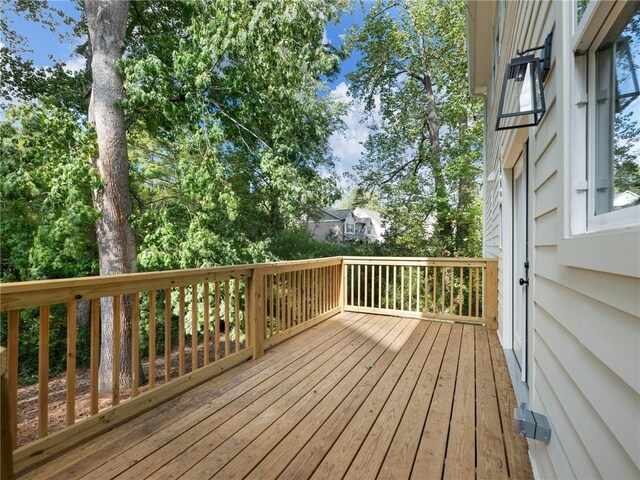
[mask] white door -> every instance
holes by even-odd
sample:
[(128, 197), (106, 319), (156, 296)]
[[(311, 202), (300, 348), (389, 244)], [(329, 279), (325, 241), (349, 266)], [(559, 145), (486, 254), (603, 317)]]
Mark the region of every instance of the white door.
[(513, 174), (513, 262), (513, 302), (512, 337), (513, 352), (521, 372), (521, 380), (526, 383), (527, 377), (526, 359), (527, 355), (527, 308), (529, 279), (528, 274), (528, 220), (527, 215), (528, 209), (527, 198), (527, 160), (526, 156), (527, 146), (523, 151), (514, 167)]

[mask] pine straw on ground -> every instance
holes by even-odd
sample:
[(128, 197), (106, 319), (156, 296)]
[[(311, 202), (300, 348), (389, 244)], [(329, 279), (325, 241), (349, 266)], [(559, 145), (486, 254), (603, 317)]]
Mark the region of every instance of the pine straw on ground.
[[(38, 413), (39, 385), (36, 383), (18, 388), (17, 422), (18, 434), (18, 446), (22, 446), (38, 439)], [(48, 385), (48, 433), (51, 434), (64, 428), (66, 424), (66, 399), (67, 391), (66, 373), (50, 379)], [(75, 421), (89, 417), (91, 405), (90, 390), (91, 375), (89, 368), (80, 368), (76, 370), (75, 393)], [(163, 354), (156, 359), (154, 372), (156, 379), (156, 387), (165, 383), (165, 358)], [(149, 363), (147, 359), (141, 362), (143, 372), (145, 376), (139, 388), (140, 393), (148, 390)], [(177, 378), (179, 361), (178, 348), (171, 352), (171, 378)], [(112, 405), (112, 398), (109, 394), (99, 397), (99, 413)], [(185, 348), (185, 373), (189, 373), (191, 369), (191, 348)], [(131, 397), (131, 389), (120, 388), (120, 401), (123, 402)], [(203, 366), (203, 346), (199, 345), (197, 354), (199, 367)], [(225, 354), (224, 335), (220, 339), (220, 358), (224, 358)], [(214, 346), (212, 342), (209, 347), (209, 357), (213, 362), (214, 354)], [(235, 345), (233, 339), (230, 343), (230, 353), (235, 353)], [(245, 348), (242, 341), (241, 349)]]

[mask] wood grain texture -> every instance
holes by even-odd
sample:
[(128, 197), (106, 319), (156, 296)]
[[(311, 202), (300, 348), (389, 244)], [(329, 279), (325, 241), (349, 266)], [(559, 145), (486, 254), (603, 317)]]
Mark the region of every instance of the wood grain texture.
[[(508, 478), (508, 470), (502, 438), (503, 434), (492, 362), (488, 334), (487, 330), (477, 326), (475, 330), (476, 348), (476, 426), (477, 468), (476, 473), (478, 479), (495, 479)], [(509, 423), (503, 427), (510, 428)]]
[(76, 379), (76, 347), (77, 325), (77, 301), (72, 301), (67, 304), (67, 343), (66, 366), (66, 426), (72, 425), (75, 421), (75, 397), (76, 387), (75, 383)]
[(155, 387), (156, 377), (156, 347), (157, 349), (156, 340), (156, 290), (149, 291), (149, 335), (148, 339), (149, 351), (149, 356), (148, 383), (149, 389), (153, 389)]
[(10, 409), (10, 397), (7, 372), (8, 352), (4, 347), (0, 347), (0, 478), (5, 479), (13, 478), (13, 463), (11, 430), (10, 425), (11, 420)]
[(140, 369), (139, 342), (140, 344), (139, 329), (140, 316), (139, 293), (132, 294), (132, 312), (132, 318), (131, 341), (132, 345), (131, 352), (131, 382), (132, 396), (134, 397), (139, 394), (140, 377)]
[(100, 299), (91, 299), (91, 328), (90, 359), (90, 411), (91, 415), (95, 415), (99, 411), (98, 404), (99, 400), (98, 383), (99, 360), (100, 338)]
[(49, 370), (49, 330), (50, 310), (49, 306), (40, 306), (40, 313), (39, 338), (39, 366), (38, 370), (39, 374), (38, 403), (38, 437), (41, 438), (48, 434), (48, 402)]
[[(90, 442), (85, 442), (80, 446), (64, 454), (58, 449), (56, 455), (48, 462), (24, 475), (25, 478), (74, 478), (86, 474), (125, 452), (155, 431), (161, 431), (173, 423), (180, 421), (194, 409), (200, 407), (209, 400), (239, 386), (272, 366), (277, 371), (312, 347), (325, 343), (358, 319), (361, 315), (349, 314), (340, 322), (331, 319), (314, 328), (312, 341), (304, 336), (293, 337), (287, 344), (287, 358), (275, 356), (265, 358), (258, 362), (246, 361), (232, 370), (228, 370), (206, 383), (201, 383), (186, 391), (183, 395), (175, 396), (153, 410), (143, 413), (139, 409), (135, 418), (115, 429), (105, 432)], [(157, 394), (149, 397), (155, 399), (168, 390), (176, 391), (176, 386), (187, 381), (187, 376), (173, 382), (166, 387), (160, 386), (157, 390)], [(18, 455), (21, 462), (34, 456), (29, 448), (24, 448)], [(202, 376), (215, 367), (211, 366), (195, 373)], [(122, 408), (145, 398), (144, 394), (133, 402), (125, 403)], [(81, 422), (73, 428), (82, 428), (88, 422)], [(245, 358), (250, 355), (249, 349), (241, 352)], [(107, 422), (113, 420), (106, 411)], [(121, 440), (127, 438), (126, 443)]]
[[(132, 420), (64, 454), (71, 435), (64, 431), (46, 437), (39, 446), (57, 458), (25, 475), (29, 478), (139, 479), (144, 478), (211, 478), (294, 479), (346, 477), (351, 478), (532, 478), (526, 447), (506, 422), (511, 407), (507, 401), (513, 396), (501, 348), (494, 333), (481, 326), (444, 324), (405, 318), (346, 313), (337, 315), (270, 348), (262, 358), (250, 361), (206, 383), (201, 382), (218, 364), (237, 359), (236, 355), (161, 386), (117, 407), (115, 420), (125, 412)], [(74, 425), (76, 440), (80, 429), (104, 429), (97, 416)], [(147, 412), (149, 406), (135, 403), (144, 399), (155, 400), (157, 395), (169, 395), (168, 402)], [(197, 378), (200, 385), (176, 397), (192, 376)], [(25, 451), (19, 451), (19, 468), (24, 471)], [(244, 349), (244, 360), (252, 356), (252, 349)], [(307, 326), (306, 321), (283, 333)], [(108, 410), (102, 414), (113, 421)]]
[(475, 453), (476, 449), (475, 440), (475, 344), (474, 327), (466, 324), (463, 328), (461, 350), (459, 359), (454, 398), (446, 455), (444, 478), (449, 479), (472, 478), (475, 474)]

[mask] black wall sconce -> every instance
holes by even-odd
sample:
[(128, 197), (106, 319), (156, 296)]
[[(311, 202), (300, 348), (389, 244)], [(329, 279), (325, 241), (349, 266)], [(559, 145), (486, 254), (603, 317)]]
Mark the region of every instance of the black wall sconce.
[[(531, 48), (523, 51), (517, 50), (518, 57), (511, 59), (506, 69), (502, 86), (496, 125), (496, 130), (504, 130), (538, 125), (546, 110), (543, 83), (550, 69), (551, 59), (552, 32), (546, 38), (542, 46)], [(541, 50), (540, 58), (536, 58), (535, 55), (523, 55), (537, 50)]]

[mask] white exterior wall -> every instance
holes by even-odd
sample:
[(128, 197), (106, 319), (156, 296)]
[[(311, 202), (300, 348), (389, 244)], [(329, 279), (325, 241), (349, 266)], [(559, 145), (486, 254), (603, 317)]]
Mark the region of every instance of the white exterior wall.
[[(500, 258), (499, 331), (504, 348), (511, 348), (511, 170), (525, 141), (529, 139), (529, 258), (530, 262), (529, 345), (529, 387), (526, 393), (529, 408), (547, 416), (554, 430), (549, 445), (530, 440), (530, 451), (535, 474), (543, 478), (640, 478), (640, 277), (640, 235), (637, 228), (600, 235), (571, 236), (572, 134), (576, 129), (572, 86), (575, 82), (573, 52), (571, 51), (573, 2), (504, 1), (504, 31), (500, 32), (499, 58), (488, 87), (486, 112), (484, 246), (486, 256)], [(495, 133), (499, 91), (506, 65), (517, 49), (541, 45), (550, 30), (554, 30), (552, 68), (545, 82), (547, 112), (539, 126)], [(500, 220), (500, 178), (502, 174), (502, 224)], [(486, 181), (491, 172), (496, 172), (496, 180)], [(497, 8), (494, 29), (500, 24)]]

